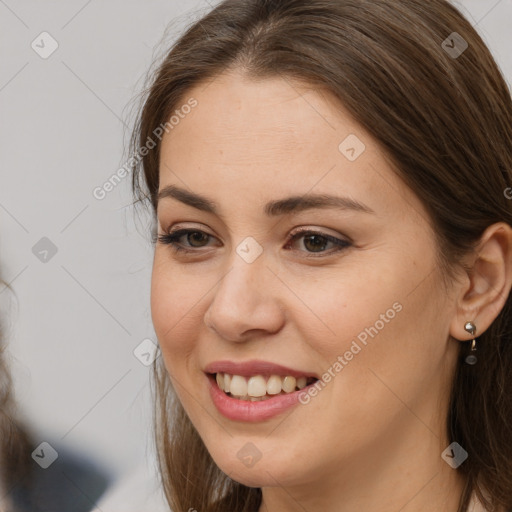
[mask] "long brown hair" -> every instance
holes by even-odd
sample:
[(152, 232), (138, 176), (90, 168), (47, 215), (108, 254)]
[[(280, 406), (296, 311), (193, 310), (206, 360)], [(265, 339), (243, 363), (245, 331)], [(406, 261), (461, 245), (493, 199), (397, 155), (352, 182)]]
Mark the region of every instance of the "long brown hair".
[[(500, 220), (512, 225), (512, 204), (504, 192), (512, 183), (512, 103), (509, 89), (492, 55), (474, 28), (455, 7), (443, 0), (225, 0), (188, 28), (174, 44), (150, 79), (129, 148), (135, 153), (152, 138), (157, 144), (146, 155), (132, 160), (135, 202), (147, 202), (156, 214), (159, 173), (160, 140), (157, 131), (186, 100), (190, 88), (236, 67), (255, 80), (279, 76), (328, 89), (352, 115), (378, 142), (398, 174), (427, 207), (438, 241), (437, 254), (446, 284), (461, 269), (461, 257), (474, 249), (484, 229)], [(462, 445), (470, 456), (458, 469), (468, 481), (458, 511), (466, 510), (471, 491), (476, 491), (486, 507), (512, 507), (512, 300), (510, 296), (499, 315), (486, 332), (479, 337), (478, 366), (457, 365), (446, 428), (449, 439)], [(161, 360), (155, 367), (156, 400), (155, 427), (161, 473), (167, 498), (174, 512), (185, 512), (194, 507), (202, 512), (257, 511), (261, 501), (261, 490), (235, 483), (216, 466), (177, 398)], [(481, 493), (485, 488), (490, 501)]]

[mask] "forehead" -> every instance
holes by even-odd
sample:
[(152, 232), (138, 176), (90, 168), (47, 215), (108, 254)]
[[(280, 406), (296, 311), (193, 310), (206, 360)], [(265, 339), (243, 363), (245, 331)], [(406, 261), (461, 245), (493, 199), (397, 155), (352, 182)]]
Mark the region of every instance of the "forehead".
[(386, 187), (399, 196), (394, 199), (409, 202), (415, 200), (406, 196), (412, 194), (392, 171), (378, 145), (331, 94), (287, 78), (279, 77), (255, 81), (237, 73), (228, 73), (190, 89), (183, 99), (184, 105), (191, 97), (197, 101), (197, 106), (184, 116), (162, 139), (160, 170), (160, 189), (169, 184), (177, 184), (206, 195), (225, 192), (234, 201), (233, 191), (247, 199), (254, 197), (260, 202), (292, 194), (299, 195), (309, 192), (341, 194), (356, 197), (367, 204), (372, 202), (375, 210), (385, 211), (389, 206), (382, 192)]
[(212, 81), (200, 84), (189, 91), (181, 103), (186, 103), (187, 98), (194, 97), (198, 103), (197, 107), (180, 122), (165, 139), (174, 139), (174, 144), (179, 145), (185, 138), (189, 144), (191, 136), (197, 137), (205, 145), (216, 144), (229, 146), (232, 151), (239, 149), (241, 153), (250, 154), (267, 148), (267, 153), (277, 149), (281, 152), (297, 152), (304, 148), (305, 139), (310, 140), (309, 147), (322, 140), (322, 147), (317, 151), (329, 149), (347, 128), (355, 128), (356, 123), (344, 112), (341, 104), (337, 103), (329, 93), (285, 77), (274, 77), (255, 81), (238, 72), (230, 72), (218, 76)]

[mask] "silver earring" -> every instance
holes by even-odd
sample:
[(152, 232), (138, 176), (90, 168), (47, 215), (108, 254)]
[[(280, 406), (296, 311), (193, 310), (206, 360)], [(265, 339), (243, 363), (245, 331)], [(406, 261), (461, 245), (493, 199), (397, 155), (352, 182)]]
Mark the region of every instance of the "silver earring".
[[(477, 360), (476, 353), (475, 355), (476, 349), (476, 339), (474, 338), (471, 342), (470, 354), (466, 356), (465, 360), (466, 364), (472, 365), (476, 364)], [(464, 327), (466, 331), (473, 335), (476, 333), (476, 327), (473, 322), (467, 321)]]

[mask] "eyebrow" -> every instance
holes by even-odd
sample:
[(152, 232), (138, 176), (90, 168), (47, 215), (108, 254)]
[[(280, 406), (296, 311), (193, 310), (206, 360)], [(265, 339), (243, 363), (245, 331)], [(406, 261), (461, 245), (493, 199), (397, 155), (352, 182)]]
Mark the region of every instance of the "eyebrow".
[[(345, 210), (352, 210), (365, 213), (375, 214), (375, 211), (363, 203), (357, 201), (348, 197), (335, 196), (326, 194), (307, 194), (300, 196), (291, 196), (283, 199), (273, 200), (267, 203), (264, 208), (265, 214), (270, 217), (279, 216), (316, 208), (335, 208)], [(206, 197), (174, 185), (165, 186), (158, 194), (157, 199), (158, 202), (165, 198), (173, 198), (185, 204), (205, 212), (219, 215), (219, 207), (215, 202)]]

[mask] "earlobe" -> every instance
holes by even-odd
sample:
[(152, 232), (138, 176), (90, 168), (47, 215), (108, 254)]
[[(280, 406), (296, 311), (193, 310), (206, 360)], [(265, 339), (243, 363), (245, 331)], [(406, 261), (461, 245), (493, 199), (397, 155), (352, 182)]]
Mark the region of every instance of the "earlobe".
[(468, 274), (469, 282), (460, 292), (456, 313), (450, 328), (450, 336), (463, 341), (473, 340), (473, 335), (465, 330), (466, 323), (471, 322), (477, 326), (476, 337), (486, 331), (502, 310), (509, 295), (512, 284), (512, 227), (504, 222), (499, 222), (488, 227), (483, 234), (476, 249), (471, 270)]

